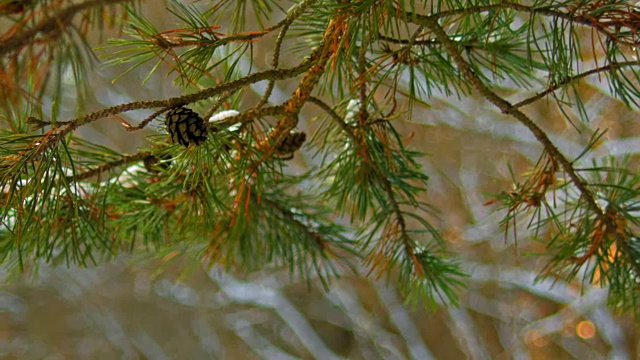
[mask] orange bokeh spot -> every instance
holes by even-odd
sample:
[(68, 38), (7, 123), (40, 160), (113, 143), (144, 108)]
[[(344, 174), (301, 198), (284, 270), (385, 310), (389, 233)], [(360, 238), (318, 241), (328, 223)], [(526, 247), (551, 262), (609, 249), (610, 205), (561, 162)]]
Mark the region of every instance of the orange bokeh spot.
[(576, 334), (581, 338), (585, 339), (589, 339), (593, 338), (596, 334), (596, 328), (594, 324), (592, 322), (588, 321), (582, 321), (576, 325)]

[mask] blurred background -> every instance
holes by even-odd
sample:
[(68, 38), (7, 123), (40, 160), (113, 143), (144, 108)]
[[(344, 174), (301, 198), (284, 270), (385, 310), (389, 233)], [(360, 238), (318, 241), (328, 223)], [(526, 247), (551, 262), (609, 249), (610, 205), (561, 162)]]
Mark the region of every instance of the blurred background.
[[(512, 189), (508, 166), (518, 175), (530, 169), (543, 150), (530, 133), (517, 122), (500, 114), (483, 99), (434, 96), (417, 105), (411, 118), (395, 120), (399, 132), (412, 139), (408, 146), (427, 155), (421, 160), (431, 182), (427, 198), (440, 212), (438, 224), (452, 252), (458, 254), (470, 276), (458, 307), (443, 306), (433, 309), (407, 307), (393, 282), (345, 272), (326, 289), (317, 281), (291, 278), (287, 269), (271, 268), (252, 274), (230, 273), (222, 269), (183, 271), (195, 260), (163, 258), (144, 262), (140, 254), (122, 255), (117, 260), (90, 268), (40, 266), (36, 275), (11, 276), (0, 268), (0, 359), (338, 359), (639, 359), (638, 324), (631, 314), (614, 314), (606, 308), (607, 289), (554, 279), (536, 279), (546, 261), (544, 243), (532, 240), (524, 222), (517, 229), (517, 242), (511, 229), (507, 237), (499, 222), (505, 214), (494, 205), (486, 205), (489, 195)], [(526, 107), (524, 111), (546, 130), (564, 154), (579, 155), (596, 128), (609, 130), (592, 156), (631, 154), (636, 159), (640, 148), (640, 130), (636, 112), (610, 97), (606, 83), (596, 77), (578, 85), (591, 120), (582, 123), (569, 107), (564, 108), (576, 127), (567, 121), (551, 98)], [(142, 67), (112, 84), (125, 67), (104, 67), (98, 59), (87, 76), (94, 94), (85, 105), (86, 112), (125, 102), (165, 98), (182, 94), (164, 67), (142, 85), (153, 64)], [(154, 127), (134, 133), (126, 132), (118, 119), (105, 119), (77, 131), (80, 136), (129, 154), (145, 143), (145, 136), (154, 133)], [(255, 43), (253, 62), (246, 58), (238, 64), (242, 72), (267, 70), (274, 36)], [(156, 2), (146, 1), (143, 11), (161, 31), (182, 26), (179, 21)], [(309, 143), (289, 163), (289, 171), (299, 172), (318, 162)], [(299, 126), (311, 136), (318, 126), (316, 109), (306, 105)], [(250, 108), (266, 89), (265, 81), (246, 89), (240, 110)], [(293, 92), (296, 82), (279, 82), (270, 100), (279, 104)], [(58, 118), (69, 119), (76, 113), (73, 92), (69, 92)], [(136, 111), (123, 117), (134, 125), (152, 112)], [(282, 66), (296, 64), (299, 55), (283, 56)], [(509, 93), (512, 101), (524, 99), (539, 88), (527, 93)], [(117, 34), (108, 32), (93, 39), (96, 45)], [(68, 88), (75, 86), (69, 77)]]

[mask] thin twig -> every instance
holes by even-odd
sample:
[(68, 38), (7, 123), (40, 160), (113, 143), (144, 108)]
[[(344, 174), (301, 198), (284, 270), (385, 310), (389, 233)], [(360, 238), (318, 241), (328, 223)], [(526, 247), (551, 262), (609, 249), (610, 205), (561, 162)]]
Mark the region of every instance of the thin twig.
[(208, 122), (210, 117), (212, 117), (215, 112), (227, 101), (227, 99), (237, 92), (240, 89), (235, 89), (235, 90), (224, 93), (219, 96), (216, 102), (207, 112), (204, 117), (205, 121), (207, 121)]
[(337, 49), (334, 48), (334, 42), (340, 35), (340, 26), (335, 24), (345, 20), (341, 16), (333, 19), (324, 34), (320, 49), (317, 54), (317, 60), (313, 66), (308, 70), (291, 97), (281, 105), (285, 112), (282, 117), (266, 138), (259, 143), (258, 147), (264, 149), (271, 147), (272, 144), (279, 144), (284, 137), (293, 129), (297, 126), (298, 120), (298, 114), (301, 108), (310, 96), (312, 91), (318, 83), (326, 68), (327, 63)]
[(319, 107), (327, 113), (341, 128), (354, 143), (357, 144), (357, 139), (354, 133), (352, 128), (327, 104), (320, 99), (312, 96), (308, 98), (309, 102), (314, 104)]
[(289, 209), (284, 207), (280, 204), (275, 202), (264, 196), (259, 196), (254, 192), (250, 193), (251, 198), (255, 203), (259, 203), (268, 206), (280, 214), (280, 216), (288, 221), (308, 236), (316, 246), (319, 251), (325, 256), (333, 253), (329, 247), (330, 241), (327, 240), (321, 237), (319, 233), (314, 231), (307, 225), (301, 222), (300, 218)]
[(417, 40), (412, 37), (413, 41), (410, 39), (403, 39), (395, 38), (381, 34), (377, 34), (378, 39), (389, 43), (406, 45), (412, 43), (415, 45), (430, 46), (440, 45), (440, 43), (437, 39), (433, 39)]
[[(282, 44), (285, 38), (291, 24), (302, 15), (309, 6), (316, 2), (316, 0), (306, 0), (297, 5), (293, 12), (288, 13), (287, 17), (280, 22), (275, 26), (270, 28), (271, 31), (277, 28), (283, 27), (282, 28), (277, 37), (271, 62), (272, 69), (277, 69), (279, 65), (279, 61)], [(255, 108), (259, 108), (263, 106), (267, 103), (275, 85), (275, 79), (269, 80), (267, 88), (263, 96), (255, 106)]]
[(358, 97), (360, 102), (360, 106), (358, 112), (358, 120), (359, 124), (364, 124), (369, 115), (367, 111), (367, 107), (368, 103), (367, 99), (366, 72), (367, 74), (366, 61), (366, 57), (368, 42), (366, 38), (363, 38), (360, 47), (357, 59), (357, 67), (358, 75), (357, 79), (360, 84), (356, 86), (359, 90)]
[(146, 118), (139, 124), (135, 126), (131, 126), (127, 124), (125, 124), (126, 130), (129, 131), (134, 131), (139, 130), (143, 128), (160, 115), (165, 112), (169, 110), (170, 109), (165, 107), (155, 112)]
[[(400, 208), (396, 193), (391, 183), (385, 174), (385, 172), (371, 157), (367, 152), (363, 151), (358, 152), (366, 163), (368, 163), (376, 178), (381, 184), (386, 195), (400, 231), (400, 240), (405, 252), (407, 256), (414, 260), (415, 254), (415, 247), (408, 232), (405, 217)], [(369, 96), (367, 92), (365, 79), (367, 71), (366, 62), (366, 54), (367, 40), (363, 39), (357, 60), (358, 73), (361, 84), (359, 87), (359, 96), (360, 106), (358, 114), (358, 125), (364, 127), (368, 121), (369, 115), (367, 109), (368, 100)], [(407, 46), (406, 51), (410, 51), (416, 38), (423, 29), (422, 26), (413, 33)], [(412, 260), (416, 274), (423, 273), (418, 267), (416, 262)], [(359, 134), (366, 136), (364, 130)], [(365, 144), (363, 139), (362, 144)]]
[(565, 86), (573, 82), (592, 75), (625, 67), (640, 65), (640, 61), (627, 61), (625, 62), (615, 62), (604, 66), (589, 70), (569, 78), (564, 81), (551, 85), (545, 90), (533, 96), (519, 102), (513, 105), (514, 108), (518, 108), (526, 106), (535, 102)]
[(286, 15), (288, 16), (277, 23), (261, 31), (236, 34), (230, 35), (220, 39), (212, 44), (208, 45), (209, 46), (218, 47), (234, 41), (251, 41), (262, 37), (284, 26), (288, 26), (292, 21), (300, 17), (306, 10), (310, 6), (317, 2), (317, 0), (305, 0), (293, 6), (291, 11)]
[[(285, 37), (290, 25), (294, 19), (291, 19), (291, 21), (286, 23), (281, 30), (278, 36), (274, 47), (274, 51), (271, 62), (271, 69), (277, 69), (279, 65), (279, 60), (281, 48)], [(255, 106), (255, 108), (259, 108), (265, 105), (268, 101), (271, 95), (275, 85), (275, 80), (271, 79), (268, 83), (267, 88), (264, 94)]]

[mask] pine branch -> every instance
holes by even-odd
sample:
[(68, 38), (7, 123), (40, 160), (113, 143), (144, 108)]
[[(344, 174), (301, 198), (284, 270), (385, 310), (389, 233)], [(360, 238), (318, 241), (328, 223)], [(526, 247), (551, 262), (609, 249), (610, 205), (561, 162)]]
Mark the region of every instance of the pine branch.
[[(312, 97), (308, 100), (318, 106), (328, 114), (333, 122), (337, 124), (354, 148), (353, 155), (345, 155), (357, 157), (361, 164), (356, 166), (359, 170), (372, 176), (361, 180), (363, 186), (380, 187), (383, 193), (382, 198), (377, 198), (378, 203), (372, 217), (372, 229), (365, 244), (369, 244), (374, 237), (379, 237), (369, 250), (365, 248), (369, 253), (365, 260), (371, 271), (380, 274), (388, 273), (396, 262), (400, 262), (400, 272), (399, 279), (405, 293), (413, 303), (421, 298), (428, 304), (432, 304), (436, 294), (443, 301), (456, 302), (455, 288), (462, 287), (460, 279), (466, 275), (458, 269), (456, 263), (450, 263), (432, 246), (420, 245), (413, 237), (413, 232), (407, 225), (405, 216), (409, 214), (401, 208), (401, 201), (411, 207), (414, 212), (420, 210), (421, 206), (406, 189), (402, 189), (401, 175), (395, 173), (403, 171), (394, 168), (392, 164), (385, 166), (378, 157), (387, 155), (375, 154), (380, 150), (366, 138), (374, 135), (367, 131), (378, 123), (368, 121), (369, 113), (360, 105), (353, 116), (359, 120), (351, 126), (328, 105), (318, 98)], [(360, 79), (365, 75), (363, 51), (366, 47), (362, 45), (358, 60)], [(353, 191), (350, 181), (335, 175), (345, 187), (343, 197), (349, 197), (349, 193)], [(401, 148), (397, 153), (390, 153), (388, 158), (399, 162), (407, 156)], [(426, 220), (420, 219), (421, 224), (439, 241), (438, 233)], [(361, 81), (362, 85), (357, 88), (359, 98), (368, 99), (365, 82)], [(381, 128), (389, 123), (380, 123)], [(385, 144), (389, 149), (392, 145)], [(414, 190), (420, 191), (421, 187)]]
[[(572, 77), (566, 76), (564, 81), (552, 85), (544, 92), (528, 99), (514, 106), (491, 90), (463, 57), (456, 43), (451, 40), (437, 19), (437, 15), (421, 17), (416, 23), (428, 27), (450, 55), (462, 74), (484, 98), (491, 102), (504, 113), (515, 118), (528, 128), (542, 145), (551, 158), (550, 167), (538, 168), (525, 184), (510, 195), (515, 197), (504, 201), (510, 204), (508, 219), (519, 211), (519, 206), (526, 203), (526, 208), (533, 208), (535, 213), (539, 213), (540, 205), (544, 204), (548, 213), (546, 220), (534, 214), (532, 219), (533, 226), (538, 229), (545, 224), (558, 224), (557, 234), (548, 246), (559, 249), (545, 270), (552, 271), (567, 269), (567, 277), (572, 278), (578, 274), (579, 269), (586, 267), (585, 281), (598, 282), (602, 284), (611, 284), (614, 291), (612, 298), (621, 299), (625, 303), (631, 298), (636, 298), (637, 284), (629, 284), (626, 277), (637, 278), (640, 274), (638, 270), (638, 258), (628, 244), (635, 236), (626, 223), (628, 219), (636, 219), (624, 213), (622, 204), (612, 203), (614, 194), (599, 195), (608, 201), (604, 207), (596, 202), (595, 191), (588, 188), (602, 188), (603, 193), (610, 191), (599, 182), (585, 181), (571, 163), (557, 149), (542, 130), (529, 118), (517, 108), (531, 103), (556, 90), (560, 84), (564, 85), (584, 77), (606, 71), (615, 76), (618, 64), (611, 55), (609, 65), (591, 70)], [(557, 220), (557, 216), (544, 198), (550, 185), (555, 189), (555, 162), (560, 165), (580, 194), (576, 203), (566, 202), (567, 210), (571, 215), (566, 226)], [(621, 180), (612, 184), (616, 190), (628, 191), (631, 187)], [(618, 44), (625, 44), (625, 42), (605, 31), (611, 42)], [(626, 61), (622, 67), (638, 65), (637, 61)], [(581, 201), (585, 201), (589, 211), (583, 212), (580, 205)], [(580, 15), (576, 17), (572, 15), (568, 17), (573, 21), (580, 23)], [(603, 169), (599, 169), (593, 172), (597, 176)], [(594, 264), (586, 266), (593, 258)], [(595, 214), (595, 220), (591, 220), (591, 214)], [(537, 216), (539, 221), (533, 221)]]
[(526, 115), (520, 111), (513, 105), (489, 89), (475, 73), (464, 59), (456, 46), (450, 39), (442, 27), (438, 24), (437, 17), (422, 17), (420, 23), (430, 29), (447, 50), (464, 76), (476, 89), (480, 94), (497, 107), (505, 114), (513, 116), (530, 130), (536, 138), (544, 147), (547, 152), (559, 163), (575, 185), (580, 191), (591, 209), (602, 218), (604, 215), (597, 205), (592, 193), (588, 190), (586, 185), (576, 172), (572, 165), (551, 141), (543, 130), (539, 127)]
[[(150, 60), (158, 61), (145, 80), (165, 63), (177, 75), (187, 95), (127, 103), (101, 109), (69, 120), (57, 121), (56, 101), (48, 122), (31, 117), (48, 113), (40, 108), (17, 111), (5, 109), (22, 129), (27, 122), (45, 134), (7, 134), (0, 144), (0, 187), (4, 193), (0, 237), (5, 254), (17, 253), (19, 261), (36, 261), (43, 252), (47, 261), (94, 262), (93, 253), (112, 256), (119, 250), (187, 242), (206, 260), (253, 271), (269, 263), (286, 264), (293, 273), (325, 272), (334, 257), (345, 261), (359, 251), (370, 272), (388, 276), (395, 268), (404, 293), (433, 304), (438, 296), (454, 302), (464, 274), (442, 249), (445, 244), (431, 220), (437, 212), (424, 200), (429, 178), (417, 160), (421, 154), (407, 149), (408, 138), (398, 132), (393, 122), (406, 115), (413, 117), (415, 100), (427, 103), (430, 94), (468, 96), (475, 93), (527, 128), (544, 148), (539, 161), (521, 184), (513, 174), (514, 189), (498, 196), (507, 211), (503, 224), (508, 232), (522, 215), (533, 214), (527, 226), (536, 236), (547, 235), (551, 259), (544, 271), (562, 272), (568, 280), (584, 270), (586, 281), (608, 284), (625, 301), (636, 295), (640, 249), (633, 230), (639, 222), (637, 215), (638, 179), (625, 163), (613, 161), (580, 167), (585, 155), (599, 142), (603, 132), (596, 131), (582, 153), (571, 160), (556, 147), (545, 130), (521, 109), (593, 75), (608, 74), (613, 94), (629, 104), (638, 102), (638, 60), (626, 60), (637, 42), (640, 16), (622, 2), (545, 3), (529, 6), (510, 1), (484, 5), (444, 2), (450, 10), (418, 15), (413, 2), (328, 2), (305, 0), (287, 10), (278, 7), (284, 16), (272, 26), (258, 24), (258, 31), (227, 34), (219, 30), (229, 22), (217, 10), (235, 6), (233, 23), (245, 15), (245, 2), (218, 2), (208, 13), (174, 0), (169, 11), (185, 24), (162, 32), (134, 7), (126, 7), (130, 23), (123, 38), (109, 42), (117, 46), (110, 63), (134, 63), (125, 73)], [(95, 0), (58, 10), (33, 26), (0, 41), (0, 53), (24, 56), (15, 67), (33, 65), (34, 54), (24, 54), (43, 38), (52, 39), (43, 49), (63, 50), (57, 73), (82, 63), (72, 37), (75, 16), (85, 11), (125, 0)], [(140, 130), (163, 116), (174, 145), (168, 145), (166, 134), (148, 136), (152, 147), (127, 155), (72, 137), (78, 128), (96, 121), (139, 109), (152, 109), (153, 113), (134, 125), (121, 121), (128, 131)], [(315, 137), (320, 163), (303, 177), (292, 178), (286, 162), (305, 142), (306, 134), (296, 130), (305, 103), (312, 103), (322, 111), (324, 121)], [(584, 48), (573, 27), (592, 29), (595, 68), (576, 74)], [(513, 105), (497, 88), (501, 86), (528, 88), (539, 81), (539, 70), (549, 77), (539, 92)], [(268, 41), (267, 34), (274, 35), (273, 53), (262, 71), (255, 72), (255, 41)], [(282, 53), (296, 37), (305, 40), (295, 47), (309, 56), (290, 68), (281, 68)], [(294, 92), (280, 104), (267, 105), (277, 82), (297, 80)], [(252, 3), (259, 21), (271, 13), (270, 1)], [(47, 81), (33, 80), (49, 71), (28, 73), (29, 94)], [(243, 96), (247, 89), (264, 80), (267, 90), (256, 96)], [(580, 115), (587, 114), (577, 92), (575, 98)], [(352, 237), (336, 222), (350, 221)], [(109, 181), (86, 181), (109, 173)], [(408, 97), (408, 113), (402, 112), (403, 96)], [(83, 40), (89, 25), (77, 30)], [(250, 70), (241, 74), (243, 63), (250, 63)], [(50, 47), (68, 40), (72, 46)], [(605, 55), (596, 54), (598, 40)], [(9, 67), (0, 76), (8, 78)]]
[[(133, 102), (114, 106), (97, 111), (75, 119), (61, 122), (62, 126), (52, 130), (46, 135), (34, 141), (30, 148), (37, 149), (29, 156), (34, 158), (39, 156), (42, 152), (52, 146), (67, 135), (82, 126), (106, 117), (134, 110), (156, 108), (172, 108), (210, 98), (260, 81), (272, 79), (285, 79), (294, 77), (312, 68), (316, 63), (326, 61), (325, 44), (320, 44), (309, 57), (296, 66), (288, 69), (274, 69), (252, 74), (240, 79), (226, 83), (191, 94), (162, 100), (144, 101)], [(286, 112), (290, 113), (301, 106), (303, 97), (297, 96), (287, 103), (289, 108), (281, 106), (258, 110), (259, 114), (265, 116)], [(254, 111), (243, 114), (244, 119), (257, 115), (258, 111)], [(302, 91), (308, 91), (313, 85), (311, 81), (308, 85), (301, 84)], [(234, 118), (240, 120), (241, 116)], [(312, 77), (308, 76), (307, 81)]]
[(308, 102), (315, 104), (328, 114), (329, 116), (335, 123), (339, 125), (342, 130), (349, 138), (354, 144), (358, 144), (358, 140), (355, 136), (350, 126), (345, 123), (345, 122), (330, 106), (320, 99), (312, 96), (308, 98)]
[(124, 156), (117, 160), (104, 163), (99, 166), (74, 175), (68, 176), (67, 177), (68, 182), (85, 180), (96, 176), (100, 177), (101, 174), (109, 171), (115, 168), (145, 159), (152, 155), (152, 153), (148, 151), (140, 151), (134, 154)]
[[(618, 34), (619, 26), (628, 26), (636, 29), (640, 23), (640, 16), (636, 14), (637, 6), (614, 4), (612, 8), (605, 4), (591, 3), (587, 2), (578, 4), (574, 6), (561, 3), (557, 6), (547, 6), (543, 7), (526, 5), (515, 2), (501, 2), (500, 4), (486, 5), (480, 5), (466, 8), (443, 11), (430, 16), (405, 12), (406, 18), (419, 23), (424, 23), (437, 19), (460, 15), (467, 15), (485, 12), (505, 10), (510, 9), (530, 14), (531, 16), (538, 15), (561, 19), (594, 28), (608, 38), (615, 42), (620, 42), (632, 46), (638, 44), (637, 40), (627, 41), (622, 41)], [(624, 9), (619, 11), (615, 6), (619, 6)], [(566, 12), (558, 9), (567, 8)], [(637, 33), (634, 33), (633, 37), (637, 37)]]
[(288, 133), (297, 126), (298, 120), (297, 114), (310, 96), (312, 91), (319, 81), (325, 70), (326, 64), (337, 50), (335, 47), (335, 41), (340, 35), (340, 22), (345, 20), (338, 17), (333, 25), (330, 24), (325, 34), (321, 44), (316, 64), (308, 70), (296, 89), (292, 97), (283, 103), (282, 107), (285, 112), (284, 116), (280, 119), (267, 138), (257, 147), (265, 148), (272, 144), (279, 144)]

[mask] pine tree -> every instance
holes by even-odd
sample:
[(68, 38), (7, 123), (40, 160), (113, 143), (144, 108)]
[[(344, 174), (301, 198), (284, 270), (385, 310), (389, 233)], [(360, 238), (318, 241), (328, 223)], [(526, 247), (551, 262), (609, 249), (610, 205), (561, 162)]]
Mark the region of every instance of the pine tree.
[[(631, 157), (595, 153), (606, 131), (589, 127), (591, 114), (579, 85), (594, 77), (608, 85), (609, 93), (630, 109), (637, 109), (639, 97), (637, 49), (640, 9), (621, 1), (378, 1), (305, 0), (293, 3), (281, 0), (168, 2), (167, 9), (179, 25), (165, 29), (155, 26), (137, 1), (118, 0), (60, 1), (4, 1), (0, 7), (3, 34), (0, 40), (1, 87), (0, 184), (2, 191), (0, 257), (2, 264), (19, 270), (32, 269), (40, 263), (86, 265), (108, 260), (123, 252), (146, 252), (156, 259), (182, 253), (206, 267), (216, 264), (243, 271), (254, 271), (272, 264), (288, 267), (293, 276), (319, 276), (328, 287), (331, 276), (362, 266), (372, 275), (395, 278), (411, 302), (456, 302), (458, 292), (465, 284), (464, 254), (454, 252), (437, 227), (438, 217), (446, 216), (428, 201), (429, 174), (423, 164), (429, 157), (412, 149), (425, 140), (412, 138), (398, 129), (428, 108), (433, 98), (447, 96), (453, 101), (479, 97), (501, 117), (518, 122), (540, 143), (539, 161), (523, 174), (512, 172), (513, 187), (491, 197), (486, 206), (505, 215), (502, 222), (507, 236), (525, 226), (528, 240), (543, 243), (546, 265), (539, 269), (542, 275), (609, 287), (612, 308), (637, 309), (640, 243), (636, 234), (639, 177)], [(164, 69), (180, 95), (158, 99), (138, 99), (88, 112), (84, 105), (94, 94), (86, 76), (94, 63), (126, 69), (114, 82), (147, 70), (140, 87)], [(582, 151), (564, 152), (526, 107), (549, 100), (575, 129), (592, 135)], [(112, 127), (124, 127), (129, 134), (150, 128), (144, 146), (127, 155), (78, 135), (78, 131), (91, 123), (108, 122)], [(301, 151), (313, 151), (313, 162), (305, 172), (294, 172), (289, 164)], [(300, 118), (316, 113), (321, 124), (312, 135), (300, 130)], [(286, 99), (274, 101), (274, 88), (294, 84)], [(255, 50), (261, 44), (271, 45), (267, 60)], [(58, 114), (73, 107), (77, 116), (60, 119)], [(108, 30), (97, 41), (92, 34)]]

